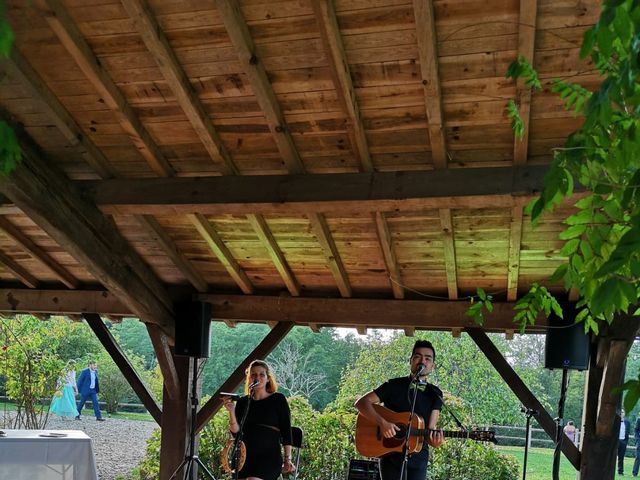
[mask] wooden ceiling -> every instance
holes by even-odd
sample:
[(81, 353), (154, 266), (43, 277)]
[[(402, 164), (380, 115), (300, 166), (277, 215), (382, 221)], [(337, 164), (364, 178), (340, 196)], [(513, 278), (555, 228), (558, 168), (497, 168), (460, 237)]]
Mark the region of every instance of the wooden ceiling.
[[(534, 282), (544, 281), (561, 262), (559, 233), (570, 204), (545, 218), (534, 231), (522, 208), (540, 187), (553, 151), (580, 124), (551, 91), (552, 78), (571, 79), (593, 89), (599, 80), (589, 62), (578, 59), (582, 35), (599, 17), (600, 2), (588, 0), (241, 0), (45, 0), (8, 2), (8, 15), (17, 40), (10, 60), (1, 62), (0, 107), (20, 133), (26, 158), (15, 174), (0, 180), (4, 203), (0, 210), (0, 311), (132, 314), (172, 332), (171, 305), (178, 292), (213, 301), (215, 317), (227, 320), (276, 321), (278, 317), (317, 328), (324, 325), (382, 326), (388, 313), (389, 324), (405, 328), (459, 328), (468, 324), (462, 300), (481, 286), (500, 302), (512, 302)], [(544, 89), (535, 93), (505, 77), (508, 64), (521, 55), (532, 60), (540, 75)], [(511, 98), (518, 102), (525, 125), (525, 138), (516, 141), (504, 108)], [(498, 330), (509, 325), (510, 315), (505, 308)]]

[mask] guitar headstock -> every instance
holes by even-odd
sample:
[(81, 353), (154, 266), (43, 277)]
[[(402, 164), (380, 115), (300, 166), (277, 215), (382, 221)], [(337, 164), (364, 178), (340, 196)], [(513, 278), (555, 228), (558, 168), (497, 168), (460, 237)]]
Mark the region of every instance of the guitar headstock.
[(472, 430), (468, 432), (469, 434), (469, 438), (473, 440), (487, 442), (491, 442), (497, 444), (497, 440), (495, 436), (495, 430)]

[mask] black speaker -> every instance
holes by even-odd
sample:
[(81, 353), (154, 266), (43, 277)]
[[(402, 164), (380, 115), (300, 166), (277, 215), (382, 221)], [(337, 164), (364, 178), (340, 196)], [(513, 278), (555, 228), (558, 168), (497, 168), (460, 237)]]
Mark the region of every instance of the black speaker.
[(210, 355), (210, 334), (211, 312), (211, 304), (206, 302), (194, 301), (188, 302), (179, 302), (174, 305), (174, 310), (176, 322), (175, 329), (175, 355), (201, 358), (208, 358)]
[(548, 323), (545, 346), (545, 368), (554, 369), (563, 369), (584, 370), (588, 369), (590, 353), (590, 340), (588, 336), (584, 331), (584, 325), (582, 322), (578, 323), (574, 323), (577, 312), (574, 304), (563, 304), (563, 319), (553, 313), (549, 316)]
[(348, 477), (347, 480), (380, 480), (379, 466), (378, 461), (366, 460), (351, 459), (349, 465)]

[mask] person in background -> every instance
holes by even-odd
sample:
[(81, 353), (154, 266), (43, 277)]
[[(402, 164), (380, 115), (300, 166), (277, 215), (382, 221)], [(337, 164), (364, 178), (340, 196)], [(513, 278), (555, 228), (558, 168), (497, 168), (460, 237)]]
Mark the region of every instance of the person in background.
[(92, 402), (95, 416), (97, 421), (105, 421), (102, 417), (97, 397), (99, 390), (99, 381), (97, 367), (97, 363), (93, 360), (88, 362), (88, 367), (82, 371), (78, 379), (77, 385), (80, 395), (80, 400), (77, 407), (78, 413), (75, 419), (80, 420), (80, 415), (86, 401), (90, 398)]
[(624, 459), (628, 442), (629, 437), (630, 425), (629, 421), (625, 417), (625, 411), (621, 409), (621, 421), (619, 434), (618, 449), (618, 475), (624, 475)]
[[(234, 407), (231, 397), (223, 396), (223, 403), (229, 414), (229, 430), (235, 436), (240, 430), (239, 423), (246, 411), (249, 398), (251, 395), (251, 403), (244, 423), (242, 439), (246, 447), (246, 461), (238, 473), (239, 478), (250, 480), (276, 480), (280, 475), (294, 472), (295, 468), (291, 461), (292, 449), (291, 419), (289, 406), (284, 395), (278, 393), (276, 379), (269, 365), (261, 360), (253, 360), (246, 371), (245, 388), (245, 396), (241, 397)], [(284, 460), (281, 453), (281, 444), (284, 451)]]
[[(427, 376), (432, 372), (435, 362), (435, 350), (430, 341), (419, 340), (415, 342), (409, 362), (410, 374), (403, 377), (391, 379), (358, 399), (355, 406), (361, 414), (379, 425), (380, 434), (387, 438), (393, 438), (399, 429), (397, 425), (386, 420), (374, 409), (373, 404), (382, 402), (386, 408), (396, 412), (407, 412), (411, 410), (412, 388), (418, 388), (415, 412), (423, 418), (427, 427), (432, 430), (429, 434), (428, 441), (424, 443), (422, 450), (410, 456), (408, 461), (407, 480), (425, 480), (426, 476), (429, 453), (429, 447), (439, 447), (444, 441), (442, 430), (436, 430), (442, 404), (442, 391), (434, 385), (425, 383)], [(380, 462), (380, 472), (383, 480), (398, 480), (402, 469), (403, 457), (401, 453), (392, 453), (381, 457)], [(422, 385), (416, 386), (412, 379), (418, 374)]]
[(632, 473), (633, 477), (637, 476), (640, 468), (640, 415), (638, 415), (635, 425), (634, 434), (636, 448), (635, 457)]
[(74, 360), (69, 360), (63, 369), (60, 376), (57, 381), (56, 391), (50, 405), (50, 412), (64, 418), (68, 417), (71, 418), (79, 416), (75, 401), (75, 396), (78, 392), (76, 381), (76, 373), (75, 368), (76, 364)]
[(563, 429), (566, 436), (575, 444), (576, 436), (576, 429), (575, 425), (573, 421), (568, 421), (567, 425)]

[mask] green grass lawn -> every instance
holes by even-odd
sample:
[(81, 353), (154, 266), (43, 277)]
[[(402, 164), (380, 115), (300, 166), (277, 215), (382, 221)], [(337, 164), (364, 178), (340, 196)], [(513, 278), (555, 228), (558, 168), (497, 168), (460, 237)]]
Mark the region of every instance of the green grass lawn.
[[(105, 418), (111, 418), (132, 420), (147, 421), (151, 422), (155, 421), (152, 416), (148, 413), (120, 412), (114, 414), (110, 414), (103, 410), (102, 413)], [(14, 404), (10, 402), (0, 402), (0, 413), (4, 411), (15, 411), (16, 408)], [(83, 412), (83, 416), (93, 416), (93, 411), (90, 403), (85, 406)]]
[[(551, 479), (553, 460), (553, 449), (530, 448), (528, 455), (526, 480), (547, 480)], [(575, 480), (576, 476), (576, 471), (565, 457), (561, 456), (559, 476), (560, 480)], [(506, 446), (497, 448), (502, 453), (514, 456), (518, 461), (520, 465), (520, 478), (522, 478), (522, 468), (524, 453), (524, 447), (514, 447)], [(631, 477), (634, 458), (625, 458), (624, 476), (616, 475), (616, 478), (622, 479)]]

